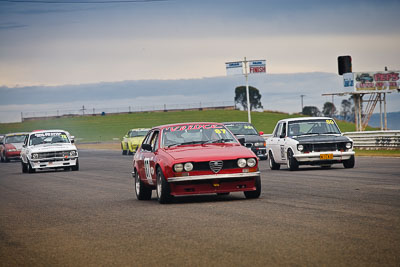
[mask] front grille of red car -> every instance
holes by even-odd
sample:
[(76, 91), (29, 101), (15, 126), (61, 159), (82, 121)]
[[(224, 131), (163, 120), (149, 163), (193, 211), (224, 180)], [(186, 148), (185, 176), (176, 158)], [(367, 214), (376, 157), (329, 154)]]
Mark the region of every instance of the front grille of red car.
[[(211, 171), (209, 163), (211, 161), (208, 161), (204, 162), (193, 162), (193, 171)], [(227, 169), (229, 169), (238, 168), (237, 164), (237, 160), (224, 160), (222, 170)]]

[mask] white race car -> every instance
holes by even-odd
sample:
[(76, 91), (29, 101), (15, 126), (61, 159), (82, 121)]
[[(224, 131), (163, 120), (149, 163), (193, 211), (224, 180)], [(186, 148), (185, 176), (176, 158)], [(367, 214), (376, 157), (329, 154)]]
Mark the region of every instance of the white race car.
[(62, 168), (66, 170), (70, 169), (77, 172), (79, 169), (78, 152), (73, 139), (67, 131), (61, 130), (42, 130), (40, 131), (35, 131), (30, 133), (23, 146), (20, 154), (21, 158), (22, 168), (23, 173), (30, 173), (34, 172), (38, 169), (57, 168)]
[(280, 120), (277, 124), (271, 137), (267, 138), (267, 148), (270, 168), (277, 171), (283, 163), (291, 170), (297, 170), (300, 165), (319, 165), (325, 168), (329, 168), (333, 164), (338, 163), (342, 163), (345, 168), (353, 168), (355, 164), (355, 153), (353, 150), (353, 141), (349, 138), (342, 135), (338, 127), (333, 119), (328, 117), (303, 117)]

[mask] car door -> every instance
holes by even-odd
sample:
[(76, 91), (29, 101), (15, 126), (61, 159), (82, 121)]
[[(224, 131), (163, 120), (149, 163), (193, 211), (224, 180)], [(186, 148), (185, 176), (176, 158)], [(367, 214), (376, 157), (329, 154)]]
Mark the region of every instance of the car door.
[(144, 149), (142, 150), (143, 162), (143, 168), (141, 168), (143, 173), (141, 173), (141, 177), (146, 178), (147, 182), (151, 185), (155, 185), (156, 183), (156, 168), (155, 170), (156, 155), (158, 151), (159, 143), (159, 130), (154, 130), (146, 141), (147, 146), (149, 150)]
[(138, 152), (136, 156), (135, 154), (135, 161), (137, 165), (138, 170), (137, 170), (141, 179), (146, 179), (144, 180), (148, 181), (146, 177), (145, 166), (144, 162), (146, 155), (147, 151), (143, 148), (146, 144), (148, 145), (150, 144), (151, 136), (153, 135), (153, 131), (152, 130), (148, 132), (142, 143), (139, 153)]
[(278, 138), (279, 136), (277, 143), (277, 147), (279, 147), (280, 163), (284, 163), (286, 162), (287, 140), (287, 122), (282, 122), (282, 126)]
[(271, 150), (273, 154), (273, 156), (276, 162), (276, 159), (279, 159), (279, 150), (278, 145), (279, 133), (281, 130), (282, 124), (280, 121), (275, 128), (275, 129), (272, 136), (267, 144), (269, 147), (270, 145)]
[(22, 162), (27, 163), (27, 153), (28, 149), (29, 141), (30, 136), (27, 136), (25, 139), (24, 143), (21, 149), (20, 156), (20, 157), (22, 161)]
[(275, 162), (280, 163), (285, 163), (286, 159), (286, 151), (285, 147), (286, 139), (286, 133), (287, 123), (285, 122), (280, 122), (278, 126), (276, 128), (273, 137), (273, 142), (272, 147)]

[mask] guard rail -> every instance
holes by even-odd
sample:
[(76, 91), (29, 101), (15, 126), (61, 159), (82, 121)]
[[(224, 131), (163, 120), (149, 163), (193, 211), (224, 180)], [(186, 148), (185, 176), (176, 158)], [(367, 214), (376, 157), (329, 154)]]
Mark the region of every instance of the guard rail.
[[(389, 131), (374, 131), (352, 132), (344, 132), (343, 135), (348, 137), (352, 139), (354, 143), (354, 147), (360, 149), (368, 149), (372, 150), (381, 149), (400, 149), (400, 130), (391, 130)], [(266, 140), (273, 134), (265, 134), (261, 136)]]

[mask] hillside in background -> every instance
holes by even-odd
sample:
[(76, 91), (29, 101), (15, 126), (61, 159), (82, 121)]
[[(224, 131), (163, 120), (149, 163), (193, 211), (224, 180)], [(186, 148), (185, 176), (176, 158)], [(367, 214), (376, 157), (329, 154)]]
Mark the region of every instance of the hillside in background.
[[(389, 112), (391, 113), (387, 113), (387, 117), (388, 129), (393, 130), (400, 130), (400, 112)], [(380, 114), (378, 113), (376, 113), (372, 115), (370, 120), (369, 123), (370, 126), (380, 128)]]
[[(130, 128), (150, 128), (154, 126), (165, 124), (183, 122), (215, 122), (238, 121), (247, 121), (247, 112), (238, 110), (204, 110), (202, 111), (155, 112), (149, 112), (100, 116), (85, 116), (69, 118), (58, 118), (54, 119), (25, 121), (21, 123), (8, 123), (0, 124), (0, 133), (18, 132), (29, 131), (40, 129), (63, 129), (68, 131), (81, 142), (115, 141), (116, 138), (120, 139)], [(284, 118), (293, 117), (297, 117), (300, 115), (289, 115), (285, 113), (267, 112), (252, 112), (252, 122), (258, 130), (268, 134), (272, 132), (277, 121)], [(337, 121), (342, 132), (355, 131), (355, 125), (347, 122)]]

